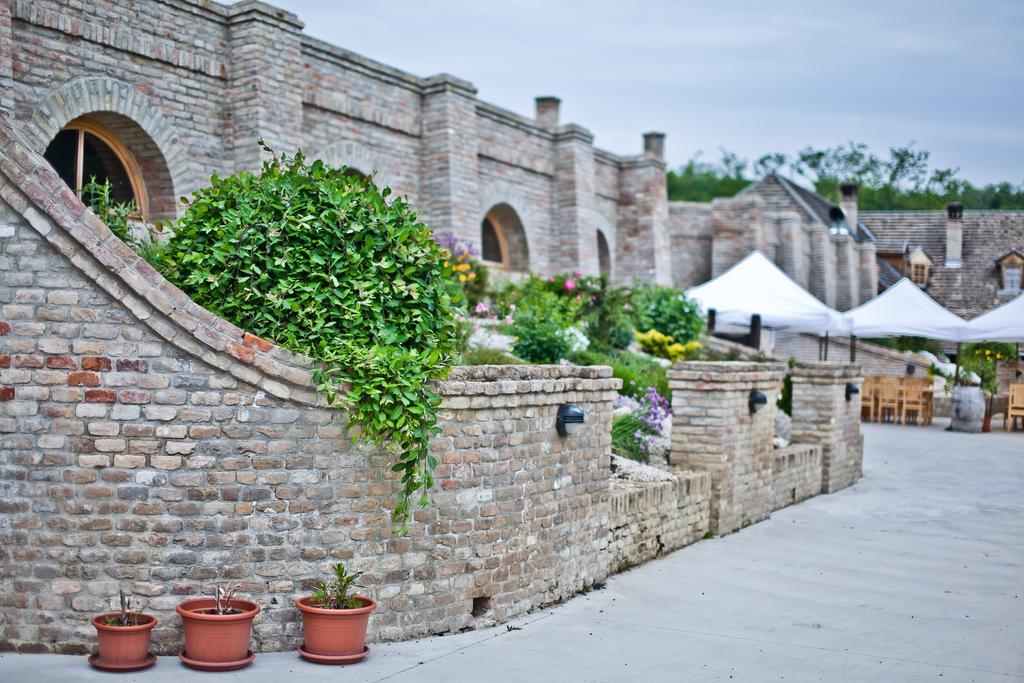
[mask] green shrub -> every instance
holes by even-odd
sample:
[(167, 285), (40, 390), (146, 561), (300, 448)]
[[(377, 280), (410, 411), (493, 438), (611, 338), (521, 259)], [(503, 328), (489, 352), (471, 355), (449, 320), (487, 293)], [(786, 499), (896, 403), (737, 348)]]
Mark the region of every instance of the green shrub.
[(601, 352), (597, 351), (588, 351), (571, 355), (570, 360), (579, 365), (607, 365), (613, 368), (613, 376), (623, 381), (623, 386), (619, 393), (638, 399), (642, 397), (648, 387), (653, 387), (664, 399), (671, 400), (665, 368), (650, 358), (624, 351)]
[(576, 306), (568, 305), (556, 295), (550, 292), (541, 292), (527, 299), (523, 299), (513, 314), (515, 335), (512, 347), (513, 353), (523, 359), (535, 363), (556, 363), (567, 355), (572, 347), (572, 340), (566, 330), (572, 325), (575, 315)]
[(634, 290), (632, 296), (632, 306), (638, 330), (646, 331), (652, 329), (674, 338), (677, 343), (684, 344), (693, 341), (698, 341), (705, 329), (705, 321), (697, 304), (687, 299), (684, 293), (674, 288), (655, 285), (641, 285)]
[(782, 386), (779, 397), (777, 400), (777, 407), (791, 417), (792, 415), (792, 400), (793, 396), (792, 377), (792, 370), (796, 364), (796, 358), (790, 357), (787, 362), (788, 370), (784, 376)]
[(467, 366), (484, 365), (520, 365), (527, 364), (527, 361), (506, 352), (495, 349), (476, 349), (463, 352), (459, 359), (459, 364)]
[(597, 349), (625, 349), (632, 342), (635, 331), (632, 317), (629, 310), (630, 292), (626, 288), (611, 286), (606, 275), (595, 278), (596, 283), (586, 300), (584, 307), (583, 317), (586, 322), (586, 331)]
[[(436, 432), (436, 410), (441, 400), (431, 389), (432, 381), (444, 377), (456, 347), (457, 288), (443, 251), (406, 202), (370, 181), (316, 161), (308, 165), (301, 154), (268, 158), (259, 173), (244, 172), (226, 178), (212, 177), (210, 187), (196, 191), (157, 265), (198, 304), (247, 330), (325, 363), (314, 373), (317, 385), (331, 403), (342, 403), (361, 437), (375, 443), (393, 443), (399, 452), (393, 470), (402, 474), (393, 519), (406, 532), (414, 495), (426, 506), (435, 461), (428, 451), (429, 438)], [(346, 382), (345, 393), (335, 393)]]

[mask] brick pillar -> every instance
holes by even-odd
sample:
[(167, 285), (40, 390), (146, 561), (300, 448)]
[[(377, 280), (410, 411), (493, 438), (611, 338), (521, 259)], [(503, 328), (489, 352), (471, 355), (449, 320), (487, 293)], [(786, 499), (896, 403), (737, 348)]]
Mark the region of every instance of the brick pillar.
[(669, 231), (666, 166), (660, 155), (663, 149), (663, 138), (655, 134), (646, 134), (644, 140), (645, 154), (623, 160), (620, 169), (620, 202), (618, 236), (616, 241), (615, 278), (620, 281), (636, 280), (668, 285), (672, 283), (671, 245)]
[(861, 394), (853, 394), (848, 402), (846, 395), (846, 385), (851, 382), (859, 388), (863, 381), (863, 372), (859, 366), (825, 362), (798, 363), (791, 373), (793, 388), (791, 438), (794, 443), (820, 443), (822, 447), (822, 493), (830, 493), (852, 485), (862, 476), (863, 439), (860, 429)]
[(302, 100), (305, 77), (301, 51), (301, 33), (303, 25), (295, 15), (254, 0), (246, 0), (227, 6), (230, 66), (227, 88), (234, 167), (238, 170), (255, 170), (268, 155), (257, 143), (260, 138), (277, 153), (292, 153), (300, 147), (302, 140)]
[(421, 196), (422, 218), (427, 225), (437, 231), (450, 231), (480, 247), (480, 224), (482, 217), (477, 176), (478, 146), (476, 114), (476, 89), (470, 84), (445, 73), (424, 80), (421, 151), (422, 167)]
[(856, 245), (851, 235), (839, 235), (831, 238), (836, 254), (836, 308), (841, 311), (845, 311), (856, 306), (859, 298), (860, 280), (859, 274), (860, 268), (860, 260), (856, 250)]
[[(772, 507), (772, 472), (774, 416), (784, 370), (781, 363), (716, 362), (680, 362), (668, 372), (674, 417), (670, 460), (673, 466), (694, 470), (708, 471), (711, 475), (712, 489), (710, 530), (716, 534), (726, 534), (767, 517)], [(753, 415), (749, 409), (749, 396), (754, 389), (765, 394), (768, 403)]]
[(809, 291), (831, 308), (836, 306), (836, 254), (826, 227), (819, 223), (815, 223), (810, 226), (809, 238), (810, 254), (810, 266)]
[(555, 136), (555, 211), (549, 260), (551, 273), (579, 270), (586, 275), (597, 275), (599, 271), (596, 230), (597, 229), (595, 192), (593, 134), (577, 124), (569, 124), (559, 128)]
[(859, 262), (859, 300), (857, 305), (865, 303), (878, 294), (878, 268), (875, 243), (866, 241), (856, 245)]

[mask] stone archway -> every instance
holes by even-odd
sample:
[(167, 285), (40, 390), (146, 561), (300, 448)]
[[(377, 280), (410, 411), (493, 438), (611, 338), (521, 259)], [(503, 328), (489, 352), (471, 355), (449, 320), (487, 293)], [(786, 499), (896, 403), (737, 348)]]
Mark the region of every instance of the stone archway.
[(508, 203), (499, 203), (489, 209), (481, 221), (479, 241), (483, 260), (490, 265), (499, 267), (512, 274), (526, 273), (530, 268), (529, 249), (524, 226), (517, 212)]
[(84, 117), (95, 121), (111, 131), (130, 149), (144, 178), (151, 221), (172, 219), (176, 216), (177, 197), (187, 186), (187, 152), (184, 144), (163, 115), (138, 88), (118, 80), (104, 77), (85, 77), (71, 80), (52, 90), (37, 107), (26, 123), (24, 132), (34, 151), (42, 153), (66, 124)]
[(610, 278), (612, 271), (612, 263), (611, 252), (608, 241), (604, 232), (600, 229), (596, 229), (597, 252), (599, 271), (600, 274)]
[(350, 172), (357, 173), (365, 177), (371, 177), (375, 184), (382, 187), (393, 181), (395, 176), (385, 159), (365, 145), (355, 141), (343, 140), (325, 147), (315, 154), (310, 154), (310, 158), (318, 159), (329, 166), (337, 168), (343, 166)]

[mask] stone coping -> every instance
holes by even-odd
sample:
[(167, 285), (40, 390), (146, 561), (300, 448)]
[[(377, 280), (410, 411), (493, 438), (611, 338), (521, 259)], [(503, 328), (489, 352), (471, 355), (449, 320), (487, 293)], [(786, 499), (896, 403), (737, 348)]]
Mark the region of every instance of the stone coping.
[(725, 389), (741, 389), (747, 387), (776, 385), (781, 382), (785, 372), (785, 364), (777, 362), (715, 361), (683, 361), (675, 364), (667, 373), (670, 389), (679, 389), (717, 391)]
[(861, 381), (864, 376), (863, 370), (859, 365), (846, 363), (833, 363), (825, 361), (817, 361), (813, 362), (801, 362), (796, 364), (792, 370), (792, 377), (794, 382), (811, 383), (839, 383), (839, 381)]

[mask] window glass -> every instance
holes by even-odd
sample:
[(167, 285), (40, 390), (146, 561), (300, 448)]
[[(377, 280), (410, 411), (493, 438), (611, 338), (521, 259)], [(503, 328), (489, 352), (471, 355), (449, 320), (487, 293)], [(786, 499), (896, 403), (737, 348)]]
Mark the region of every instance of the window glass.
[(96, 135), (78, 128), (66, 128), (57, 134), (44, 152), (44, 156), (65, 183), (77, 193), (81, 193), (82, 187), (93, 179), (100, 183), (109, 182), (111, 186), (111, 199), (118, 203), (134, 202), (137, 208), (139, 204), (134, 193), (131, 177), (120, 156), (105, 142)]
[(499, 263), (503, 262), (503, 257), (499, 237), (496, 229), (489, 219), (485, 218), (482, 223), (481, 230), (482, 256), (483, 260)]
[(77, 181), (77, 155), (79, 131), (75, 130), (60, 130), (44, 152), (44, 156), (66, 184), (73, 189), (78, 190)]
[(1008, 265), (1003, 267), (1003, 287), (1006, 289), (1015, 290), (1021, 288), (1022, 272), (1022, 267), (1019, 265)]

